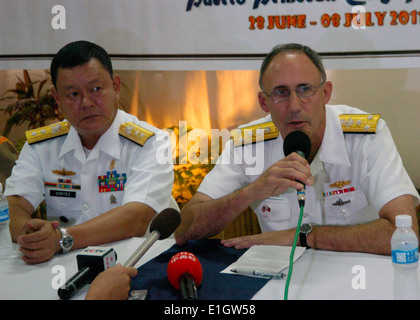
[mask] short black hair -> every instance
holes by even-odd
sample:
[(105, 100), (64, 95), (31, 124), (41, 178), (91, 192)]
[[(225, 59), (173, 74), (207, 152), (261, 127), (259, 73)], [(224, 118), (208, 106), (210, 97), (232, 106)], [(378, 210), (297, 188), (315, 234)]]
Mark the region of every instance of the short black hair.
[(69, 43), (59, 50), (52, 60), (50, 69), (52, 81), (55, 88), (56, 86), (58, 68), (62, 68), (67, 69), (82, 65), (88, 62), (93, 58), (97, 59), (107, 71), (113, 79), (113, 70), (111, 60), (109, 54), (103, 48), (98, 45), (88, 41), (81, 40)]
[(263, 91), (262, 83), (262, 79), (263, 75), (268, 67), (268, 66), (275, 56), (282, 53), (299, 52), (306, 55), (314, 64), (321, 74), (322, 82), (326, 81), (326, 74), (321, 57), (318, 53), (309, 47), (304, 45), (293, 43), (283, 44), (275, 46), (267, 55), (264, 59), (260, 69), (259, 82), (260, 87)]

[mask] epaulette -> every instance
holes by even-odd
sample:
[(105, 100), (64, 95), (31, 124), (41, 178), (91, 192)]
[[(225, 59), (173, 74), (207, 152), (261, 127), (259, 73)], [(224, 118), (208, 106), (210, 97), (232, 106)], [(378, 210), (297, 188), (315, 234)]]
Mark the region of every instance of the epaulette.
[(140, 145), (140, 146), (144, 146), (145, 142), (151, 137), (155, 134), (154, 133), (142, 127), (131, 122), (127, 122), (120, 125), (119, 134), (132, 141)]
[(340, 121), (342, 128), (343, 133), (369, 133), (371, 134), (376, 133), (377, 124), (380, 118), (380, 114), (339, 114)]
[(234, 146), (240, 146), (252, 143), (259, 141), (265, 141), (277, 138), (279, 134), (278, 130), (275, 126), (273, 122), (266, 122), (264, 123), (258, 124), (245, 127), (238, 128), (231, 131), (231, 135), (234, 141)]
[(60, 122), (39, 128), (29, 130), (25, 132), (26, 138), (29, 144), (31, 144), (43, 141), (61, 136), (68, 134), (71, 126), (69, 122), (64, 120)]

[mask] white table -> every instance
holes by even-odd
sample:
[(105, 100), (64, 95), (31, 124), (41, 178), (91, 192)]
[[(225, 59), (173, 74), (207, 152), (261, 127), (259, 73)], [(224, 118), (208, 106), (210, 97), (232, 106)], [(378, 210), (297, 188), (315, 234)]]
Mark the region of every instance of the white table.
[[(343, 253), (308, 249), (295, 263), (289, 289), (289, 300), (302, 299), (354, 299), (358, 300), (369, 299), (393, 299), (393, 270), (390, 256), (385, 256), (357, 253)], [(36, 265), (27, 265), (20, 258), (0, 260), (0, 299), (18, 299), (29, 300), (33, 299), (48, 300), (58, 300), (57, 291), (52, 285), (53, 278), (58, 274), (53, 273), (53, 267), (57, 265), (65, 266), (67, 280), (77, 272), (77, 265), (76, 256), (82, 250), (76, 250), (64, 255), (57, 254), (51, 261)], [(282, 300), (284, 296), (285, 280), (271, 280), (252, 298), (256, 300)], [(124, 263), (145, 239), (142, 238), (133, 238), (102, 246), (113, 248), (117, 253), (118, 262)], [(171, 247), (174, 243), (174, 239), (166, 239), (155, 243), (134, 267), (138, 267)], [(87, 286), (72, 299), (83, 299), (88, 289)]]
[[(393, 299), (393, 269), (390, 256), (385, 256), (360, 253), (323, 251), (310, 249), (305, 251), (298, 261), (295, 262), (289, 288), (288, 296), (289, 300), (337, 300)], [(272, 280), (254, 296), (254, 299), (284, 299), (285, 280)]]
[[(19, 258), (0, 260), (0, 300), (8, 299), (12, 300), (16, 299), (31, 300), (59, 300), (57, 293), (57, 289), (53, 289), (52, 282), (57, 273), (53, 273), (54, 266), (64, 266), (67, 280), (71, 277), (78, 271), (76, 255), (83, 250), (76, 250), (66, 254), (57, 254), (54, 258), (47, 262), (35, 265), (29, 265)], [(117, 262), (123, 264), (139, 246), (143, 242), (144, 238), (133, 238), (101, 246), (99, 247), (113, 248), (117, 254)], [(171, 247), (174, 243), (174, 239), (166, 239), (168, 240), (157, 241), (137, 263), (134, 267), (138, 267)], [(74, 300), (83, 299), (89, 287), (87, 286), (73, 297)], [(14, 243), (14, 249), (19, 247)]]

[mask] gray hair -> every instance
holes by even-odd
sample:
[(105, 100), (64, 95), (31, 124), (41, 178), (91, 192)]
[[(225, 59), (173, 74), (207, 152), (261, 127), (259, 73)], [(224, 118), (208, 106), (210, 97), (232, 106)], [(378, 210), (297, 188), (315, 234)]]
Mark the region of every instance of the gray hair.
[(262, 83), (262, 78), (265, 72), (273, 58), (277, 55), (282, 53), (299, 52), (306, 55), (314, 64), (321, 74), (322, 82), (326, 82), (326, 73), (320, 55), (315, 51), (307, 46), (299, 44), (291, 43), (289, 44), (283, 44), (275, 46), (271, 51), (264, 59), (261, 66), (260, 70), (259, 83), (260, 88), (263, 90)]

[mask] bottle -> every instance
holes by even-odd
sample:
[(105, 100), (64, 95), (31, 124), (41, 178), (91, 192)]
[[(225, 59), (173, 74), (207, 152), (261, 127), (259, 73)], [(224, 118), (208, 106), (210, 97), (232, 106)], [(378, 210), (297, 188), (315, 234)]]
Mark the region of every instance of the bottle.
[(392, 262), (394, 270), (394, 288), (393, 292), (395, 300), (403, 300), (420, 299), (420, 289), (418, 275), (418, 260), (419, 256), (418, 247), (418, 240), (416, 235), (412, 229), (412, 218), (408, 215), (398, 215), (396, 218), (396, 229), (391, 239), (392, 258)]
[(9, 227), (10, 218), (9, 217), (9, 208), (8, 203), (6, 197), (2, 194), (3, 188), (0, 182), (0, 259), (8, 258), (14, 256), (14, 253), (12, 247), (12, 242)]

